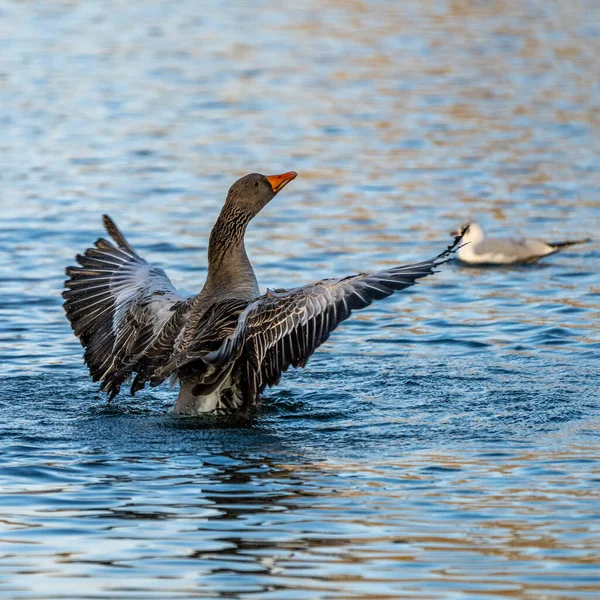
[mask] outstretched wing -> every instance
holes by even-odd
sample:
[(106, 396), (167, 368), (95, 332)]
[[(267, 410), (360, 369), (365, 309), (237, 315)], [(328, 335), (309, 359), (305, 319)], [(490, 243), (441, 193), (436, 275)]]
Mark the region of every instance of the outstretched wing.
[(116, 246), (101, 237), (82, 255), (75, 257), (80, 267), (70, 266), (65, 270), (70, 279), (65, 281), (64, 308), (74, 332), (85, 349), (84, 357), (94, 381), (101, 381), (101, 390), (109, 393), (111, 399), (119, 392), (121, 384), (135, 372), (137, 376), (132, 385), (132, 394), (143, 387), (155, 368), (167, 361), (172, 352), (175, 341), (185, 322), (188, 308), (186, 298), (178, 294), (164, 271), (150, 265), (134, 251), (110, 218), (105, 215), (102, 220)]
[(242, 378), (245, 386), (244, 395), (247, 402), (252, 402), (266, 387), (277, 384), (283, 372), (291, 366), (296, 367), (304, 366), (314, 351), (327, 340), (331, 332), (355, 310), (366, 308), (372, 301), (385, 298), (394, 292), (412, 286), (420, 279), (434, 273), (436, 267), (446, 262), (461, 240), (458, 236), (452, 245), (435, 258), (423, 262), (396, 267), (371, 274), (361, 274), (341, 279), (327, 279), (315, 284), (284, 291), (271, 291), (249, 304), (239, 317), (235, 331), (225, 339), (218, 349), (203, 355), (202, 361), (216, 370), (224, 370), (234, 361), (241, 359), (240, 363), (246, 370)]

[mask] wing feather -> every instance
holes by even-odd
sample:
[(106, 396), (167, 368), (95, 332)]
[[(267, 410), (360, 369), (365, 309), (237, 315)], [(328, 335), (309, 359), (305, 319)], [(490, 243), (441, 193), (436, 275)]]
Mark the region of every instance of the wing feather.
[(188, 302), (175, 289), (162, 269), (150, 265), (135, 252), (110, 218), (104, 215), (104, 224), (115, 243), (99, 238), (93, 247), (75, 257), (80, 266), (69, 266), (66, 271), (69, 278), (65, 283), (66, 289), (63, 293), (65, 311), (75, 333), (85, 348), (84, 358), (94, 381), (100, 381), (102, 390), (108, 392), (112, 398), (119, 392), (121, 385), (134, 373), (138, 373), (131, 388), (132, 393), (142, 388), (156, 367), (168, 360), (173, 350), (174, 341), (185, 322)]
[(254, 371), (246, 369), (247, 401), (253, 402), (266, 386), (275, 385), (289, 366), (303, 366), (315, 350), (328, 339), (331, 332), (355, 310), (365, 308), (375, 300), (386, 298), (394, 292), (412, 286), (420, 279), (434, 273), (437, 267), (448, 261), (460, 242), (460, 237), (456, 237), (452, 245), (436, 257), (418, 263), (400, 266), (370, 274), (361, 274), (340, 279), (327, 279), (314, 284), (288, 290), (270, 291), (249, 304), (239, 315), (235, 329), (221, 343), (219, 347), (202, 355), (201, 360), (216, 369), (224, 368), (233, 361), (245, 359), (246, 363), (254, 366)]

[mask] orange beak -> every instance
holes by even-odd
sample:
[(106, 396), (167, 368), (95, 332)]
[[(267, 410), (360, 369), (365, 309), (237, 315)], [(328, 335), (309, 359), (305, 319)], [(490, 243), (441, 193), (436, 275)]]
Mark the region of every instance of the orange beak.
[(274, 193), (277, 193), (291, 181), (297, 177), (297, 172), (291, 171), (278, 175), (266, 176), (266, 178), (270, 184)]

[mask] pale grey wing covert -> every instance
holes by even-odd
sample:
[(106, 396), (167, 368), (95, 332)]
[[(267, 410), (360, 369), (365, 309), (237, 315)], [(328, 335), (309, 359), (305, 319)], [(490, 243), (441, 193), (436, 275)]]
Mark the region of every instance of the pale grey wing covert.
[(456, 238), (454, 243), (445, 251), (436, 257), (427, 261), (398, 267), (369, 274), (361, 274), (340, 279), (327, 279), (318, 283), (289, 290), (271, 291), (249, 304), (240, 316), (235, 331), (225, 339), (218, 349), (204, 355), (201, 360), (216, 370), (226, 370), (240, 358), (239, 367), (246, 370), (242, 378), (246, 403), (253, 403), (267, 385), (272, 386), (278, 383), (282, 373), (291, 367), (303, 367), (314, 351), (327, 340), (331, 332), (355, 310), (364, 308), (373, 302), (387, 297), (394, 292), (412, 286), (420, 279), (432, 274), (435, 268), (448, 260), (448, 255), (455, 250), (460, 238)]
[(178, 293), (163, 270), (150, 265), (134, 251), (110, 218), (104, 215), (104, 225), (117, 246), (102, 238), (98, 239), (94, 246), (76, 257), (79, 267), (71, 266), (65, 271), (69, 278), (65, 283), (67, 290), (63, 292), (64, 308), (75, 334), (85, 349), (84, 357), (94, 381), (101, 381), (101, 390), (109, 393), (112, 399), (119, 391), (121, 385), (134, 373), (138, 374), (131, 387), (132, 394), (143, 387), (156, 367), (167, 362), (173, 351), (175, 341), (185, 323), (188, 307), (187, 299)]
[(487, 238), (473, 245), (473, 253), (479, 256), (500, 256), (515, 262), (522, 262), (547, 255), (556, 251), (548, 244), (540, 240), (529, 238)]

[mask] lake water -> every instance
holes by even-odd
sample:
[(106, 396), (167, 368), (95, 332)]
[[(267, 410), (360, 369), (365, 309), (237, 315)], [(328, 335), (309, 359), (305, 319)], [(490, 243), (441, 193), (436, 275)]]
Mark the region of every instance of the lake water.
[(205, 274), (207, 237), (231, 182), (247, 172), (300, 174), (250, 226), (247, 245), (262, 288), (288, 286), (434, 256), (448, 244), (450, 229), (474, 217), (496, 235), (531, 234), (556, 240), (600, 235), (600, 27), (596, 1), (463, 2), (459, 1), (252, 3), (181, 2), (5, 2), (0, 5), (0, 386), (0, 596), (4, 598), (483, 598), (600, 598), (600, 245), (598, 241), (563, 252), (531, 267), (484, 269), (449, 265), (417, 287), (363, 311), (341, 327), (302, 371), (288, 372), (253, 420), (179, 418), (168, 413), (176, 394), (163, 387), (106, 403), (81, 362), (82, 351), (62, 312), (60, 294), (66, 265), (102, 233), (100, 216), (109, 212), (143, 256), (165, 268), (178, 288), (199, 291)]

